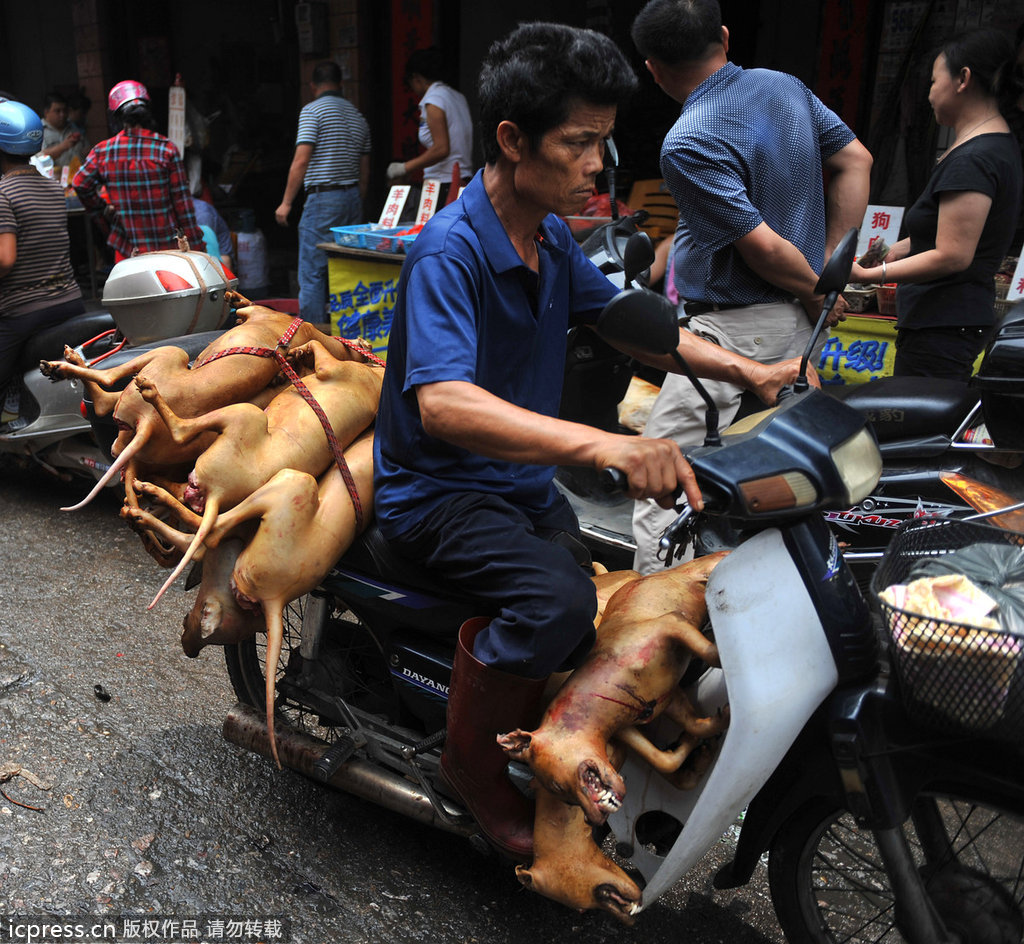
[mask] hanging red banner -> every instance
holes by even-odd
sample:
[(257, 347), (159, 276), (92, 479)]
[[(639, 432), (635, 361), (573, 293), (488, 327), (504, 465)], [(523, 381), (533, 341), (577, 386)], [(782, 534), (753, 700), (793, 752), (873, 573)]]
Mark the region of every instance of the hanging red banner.
[(852, 128), (856, 129), (863, 90), (869, 17), (873, 0), (829, 0), (823, 7), (821, 41), (816, 92), (819, 98), (834, 111)]
[(433, 21), (434, 5), (432, 0), (391, 0), (392, 133), (393, 160), (407, 160), (415, 156), (419, 150), (417, 137), (419, 117), (418, 101), (404, 81), (404, 68), (409, 55), (415, 50), (433, 45)]

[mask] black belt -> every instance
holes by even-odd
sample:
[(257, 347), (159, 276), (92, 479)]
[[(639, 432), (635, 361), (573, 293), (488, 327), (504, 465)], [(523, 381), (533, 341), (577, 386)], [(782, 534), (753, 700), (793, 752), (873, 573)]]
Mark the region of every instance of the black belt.
[(683, 306), (685, 314), (692, 317), (710, 312), (718, 312), (749, 307), (760, 304), (792, 304), (798, 302), (794, 296), (788, 298), (756, 303), (739, 304), (727, 303), (716, 303), (697, 301), (685, 302)]
[(353, 182), (352, 184), (323, 184), (313, 185), (306, 188), (306, 193), (317, 193), (329, 191), (344, 190), (359, 186)]

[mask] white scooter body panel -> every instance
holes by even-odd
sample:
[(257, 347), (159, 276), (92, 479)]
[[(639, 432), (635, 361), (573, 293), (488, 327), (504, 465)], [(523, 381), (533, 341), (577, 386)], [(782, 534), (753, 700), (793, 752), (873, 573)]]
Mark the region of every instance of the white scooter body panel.
[[(771, 775), (813, 712), (839, 680), (835, 662), (816, 611), (777, 528), (754, 536), (724, 559), (712, 572), (705, 595), (723, 670), (708, 671), (695, 688), (694, 698), (703, 710), (712, 711), (728, 698), (731, 722), (719, 745), (716, 758), (695, 790), (681, 791), (631, 755), (621, 771), (627, 786), (623, 807), (608, 819), (618, 841), (633, 845), (632, 863), (645, 878), (644, 907), (653, 902), (695, 864), (730, 825)], [(635, 841), (635, 826), (642, 813), (660, 809), (685, 826), (664, 858)]]

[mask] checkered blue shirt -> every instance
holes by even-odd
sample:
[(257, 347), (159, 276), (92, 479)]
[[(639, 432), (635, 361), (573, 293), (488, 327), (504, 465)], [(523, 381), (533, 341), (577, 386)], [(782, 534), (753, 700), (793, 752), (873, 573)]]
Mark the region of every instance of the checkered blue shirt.
[(816, 273), (823, 265), (825, 230), (823, 161), (854, 140), (854, 133), (795, 77), (766, 69), (745, 70), (729, 62), (698, 86), (685, 101), (679, 119), (663, 141), (661, 171), (681, 213), (674, 243), (676, 287), (682, 300), (746, 305), (782, 300), (786, 293), (755, 275), (731, 245), (763, 222), (798, 247)]

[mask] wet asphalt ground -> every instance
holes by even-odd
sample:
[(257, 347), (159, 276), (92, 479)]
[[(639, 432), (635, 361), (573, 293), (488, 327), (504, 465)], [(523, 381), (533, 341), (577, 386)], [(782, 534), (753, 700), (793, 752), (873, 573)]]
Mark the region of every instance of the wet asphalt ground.
[[(197, 660), (184, 657), (178, 641), (182, 617), (193, 599), (180, 582), (153, 612), (145, 608), (165, 576), (117, 514), (120, 502), (113, 489), (79, 513), (58, 511), (86, 494), (88, 483), (60, 484), (45, 475), (1, 468), (0, 475), (0, 788), (0, 927), (10, 915), (158, 917), (179, 921), (213, 916), (261, 921), (281, 917), (296, 944), (368, 944), (429, 941), (433, 944), (533, 944), (576, 940), (653, 944), (779, 944), (783, 939), (771, 908), (762, 865), (750, 886), (731, 893), (714, 891), (711, 876), (730, 853), (727, 839), (676, 889), (625, 928), (603, 913), (577, 914), (521, 888), (508, 865), (479, 854), (464, 840), (417, 824), (344, 794), (330, 791), (222, 740), (220, 723), (234, 700), (220, 649), (207, 648)], [(19, 765), (51, 788), (43, 791), (20, 774), (5, 780), (5, 765)]]

